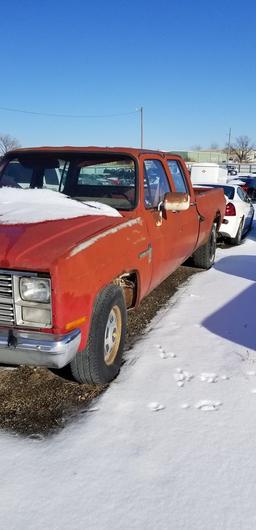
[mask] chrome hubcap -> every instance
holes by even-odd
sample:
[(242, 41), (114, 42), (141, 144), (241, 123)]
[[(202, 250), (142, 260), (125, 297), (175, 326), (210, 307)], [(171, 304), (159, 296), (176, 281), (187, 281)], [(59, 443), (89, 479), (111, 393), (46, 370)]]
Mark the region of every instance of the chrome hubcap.
[(121, 336), (121, 314), (120, 310), (118, 306), (114, 306), (110, 311), (108, 319), (105, 330), (104, 349), (104, 360), (107, 365), (111, 365), (114, 361), (116, 357), (118, 350), (120, 342)]

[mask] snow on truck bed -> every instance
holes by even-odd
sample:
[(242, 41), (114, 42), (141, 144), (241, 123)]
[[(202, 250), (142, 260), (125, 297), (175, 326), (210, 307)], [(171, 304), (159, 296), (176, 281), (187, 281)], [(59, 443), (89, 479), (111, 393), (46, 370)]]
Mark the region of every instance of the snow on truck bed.
[(47, 189), (20, 189), (4, 187), (0, 189), (0, 223), (5, 224), (23, 224), (34, 223), (52, 220), (69, 219), (89, 215), (117, 217), (121, 217), (121, 214), (115, 209), (107, 205), (97, 202), (92, 201), (84, 203), (72, 199), (61, 193)]

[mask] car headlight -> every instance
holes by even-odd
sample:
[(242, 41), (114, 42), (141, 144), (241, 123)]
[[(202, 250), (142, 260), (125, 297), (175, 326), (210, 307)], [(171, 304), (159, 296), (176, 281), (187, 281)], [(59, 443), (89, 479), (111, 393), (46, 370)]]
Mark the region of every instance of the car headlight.
[(19, 287), (20, 293), (22, 300), (27, 301), (43, 303), (50, 303), (51, 292), (50, 279), (38, 278), (24, 277), (20, 278), (20, 279), (20, 283)]

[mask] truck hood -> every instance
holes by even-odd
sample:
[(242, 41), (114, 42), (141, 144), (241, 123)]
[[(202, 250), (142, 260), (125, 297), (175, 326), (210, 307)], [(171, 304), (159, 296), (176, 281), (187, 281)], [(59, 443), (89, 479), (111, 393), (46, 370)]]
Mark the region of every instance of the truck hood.
[(85, 241), (99, 232), (122, 222), (122, 215), (115, 209), (102, 203), (92, 202), (82, 202), (72, 199), (61, 193), (47, 189), (28, 189), (5, 187), (0, 189), (0, 268), (48, 271), (53, 262), (69, 251), (81, 241)]
[(52, 265), (61, 257), (72, 251), (78, 244), (84, 242), (105, 230), (117, 226), (125, 221), (124, 217), (110, 217), (102, 215), (93, 216), (88, 216), (66, 219), (33, 223), (0, 224), (0, 269), (7, 269), (37, 271), (49, 271)]

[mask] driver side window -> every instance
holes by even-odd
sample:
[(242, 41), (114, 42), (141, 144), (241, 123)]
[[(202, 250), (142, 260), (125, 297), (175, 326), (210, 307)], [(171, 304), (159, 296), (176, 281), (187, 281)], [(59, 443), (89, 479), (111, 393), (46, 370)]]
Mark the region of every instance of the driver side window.
[(171, 191), (169, 181), (163, 166), (160, 160), (150, 159), (144, 161), (144, 204), (146, 209), (157, 208), (158, 204), (163, 200), (166, 193)]

